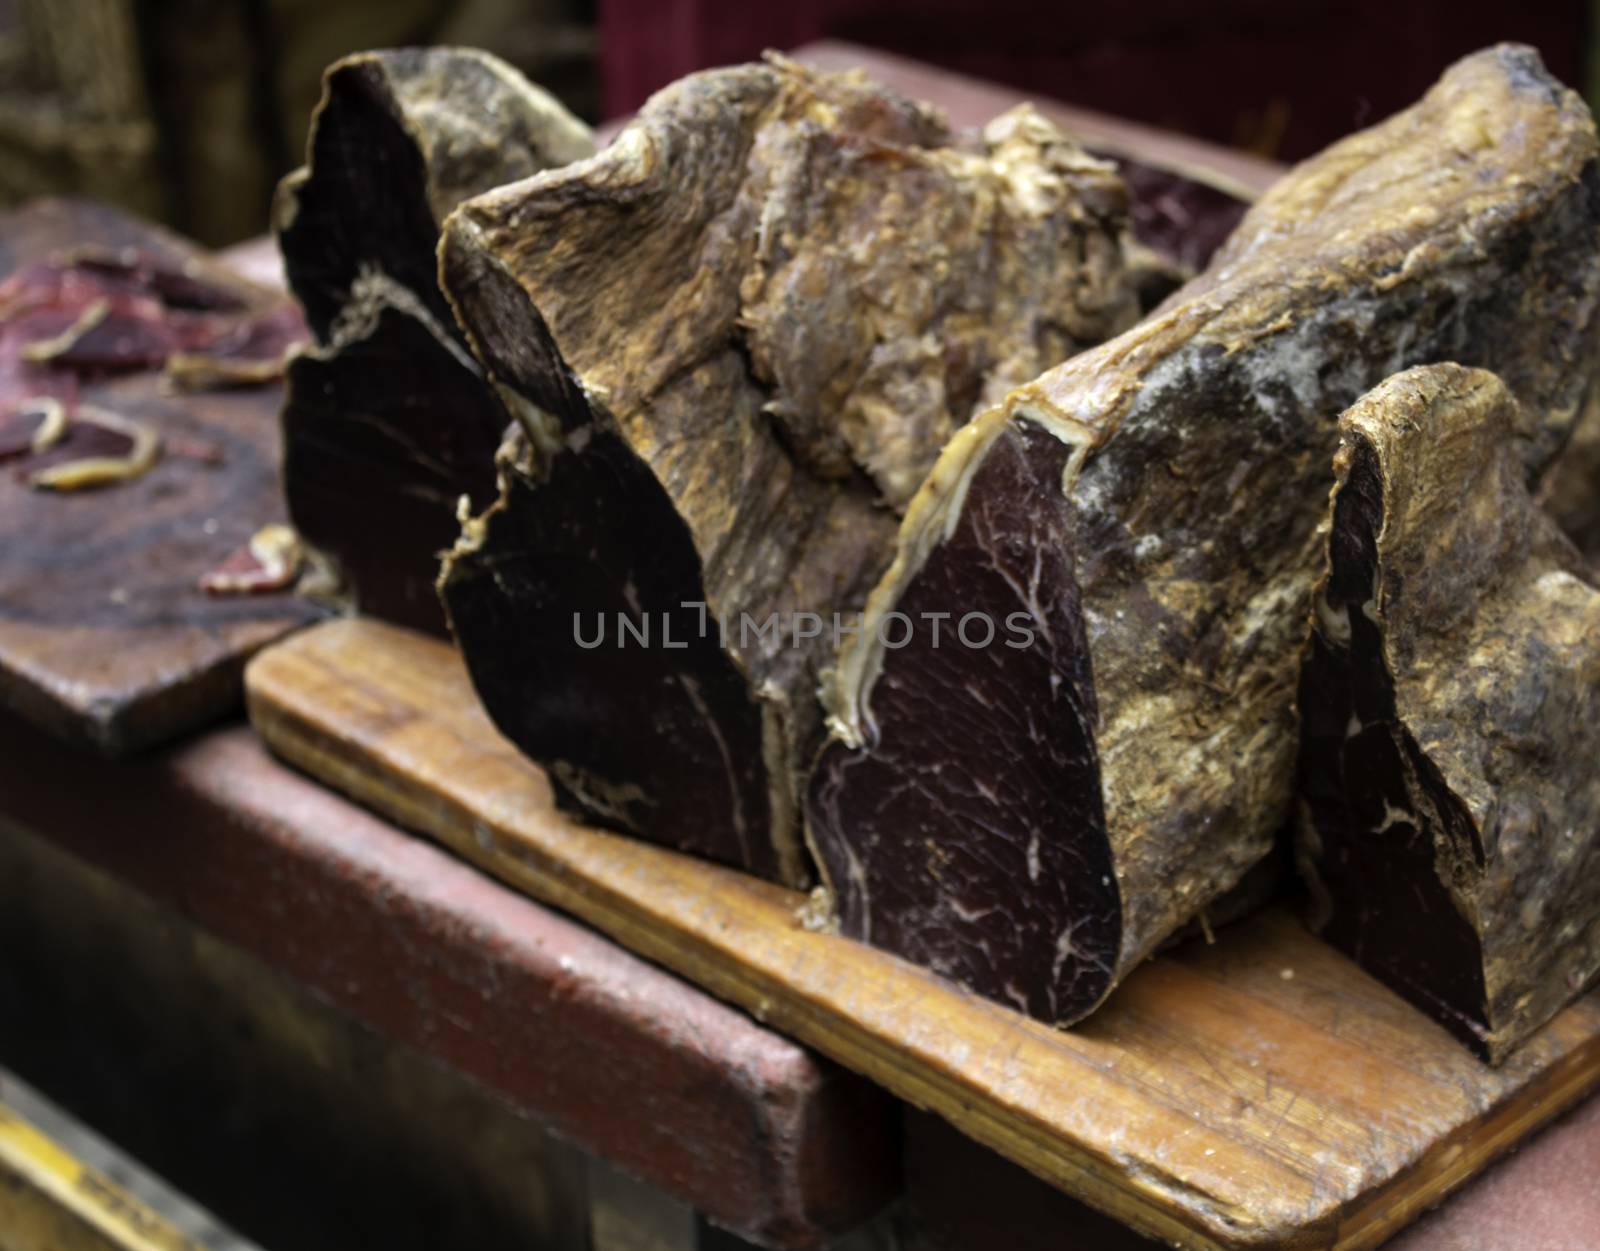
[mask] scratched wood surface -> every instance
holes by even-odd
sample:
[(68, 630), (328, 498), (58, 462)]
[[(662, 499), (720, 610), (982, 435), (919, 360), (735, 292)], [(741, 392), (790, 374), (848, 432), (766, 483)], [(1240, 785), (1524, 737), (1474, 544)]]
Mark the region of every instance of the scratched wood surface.
[(964, 993), (892, 957), (796, 923), (801, 896), (731, 871), (571, 822), (554, 810), (545, 777), (496, 733), (480, 710), (457, 654), (445, 644), (377, 623), (348, 619), (316, 626), (262, 652), (246, 672), (248, 706), (256, 728), (279, 755), (401, 824), (429, 835), (518, 889), (576, 915), (628, 946), (946, 1119), (982, 1143), (1143, 1232), (1192, 1248), (1375, 1246), (1600, 1080), (1600, 998), (1574, 1005), (1498, 1071), (1489, 1068), (1278, 910), (1226, 930), (1214, 946), (1194, 945), (1149, 962), (1082, 1028), (1059, 1033)]
[[(260, 526), (285, 519), (277, 477), (280, 384), (186, 395), (168, 394), (158, 373), (113, 378), (85, 387), (81, 399), (217, 453), (215, 460), (169, 454), (136, 481), (66, 494), (30, 489), (8, 471), (0, 472), (0, 702), (57, 735), (116, 754), (144, 747), (224, 715), (240, 705), (243, 662), (260, 646), (315, 616), (309, 606), (289, 595), (211, 597), (198, 590), (198, 579), (246, 543)], [(179, 261), (200, 255), (174, 236), (102, 206), (46, 200), (0, 216), (0, 280), (21, 264), (86, 242), (113, 248), (131, 244)]]

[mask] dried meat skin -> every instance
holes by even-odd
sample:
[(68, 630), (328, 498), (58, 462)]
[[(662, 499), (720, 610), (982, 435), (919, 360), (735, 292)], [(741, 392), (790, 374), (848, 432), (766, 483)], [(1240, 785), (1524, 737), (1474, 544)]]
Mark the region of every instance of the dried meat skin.
[[(951, 432), (1018, 382), (1131, 324), (1137, 299), (1121, 253), (1128, 207), (1121, 181), (1028, 108), (999, 117), (978, 139), (957, 141), (937, 114), (852, 75), (818, 74), (780, 59), (693, 76), (660, 93), (598, 157), (468, 201), (448, 222), (440, 257), (446, 288), (481, 360), (523, 404), (524, 426), (502, 455), (500, 499), (467, 527), (440, 584), (477, 689), (501, 730), (554, 773), (564, 801), (591, 818), (798, 886), (810, 876), (798, 829), (798, 781), (822, 737), (817, 677), (831, 657), (834, 613), (847, 626), (889, 558), (896, 518)], [(695, 646), (628, 656), (616, 642), (616, 611), (635, 623), (690, 628)], [(572, 621), (591, 622), (608, 613), (608, 643), (592, 649), (574, 640)], [(564, 519), (560, 527), (532, 514), (547, 506)], [(683, 787), (707, 802), (681, 803)]]
[(1443, 364), (1408, 370), (1369, 392), (1343, 416), (1325, 576), (1316, 594), (1312, 639), (1301, 682), (1300, 864), (1312, 886), (1316, 925), (1327, 938), (1496, 1064), (1593, 980), (1600, 967), (1600, 781), (1592, 765), (1600, 749), (1600, 597), (1579, 554), (1530, 497), (1516, 439), (1522, 427), (1515, 402), (1494, 374)]
[[(1501, 45), (1458, 62), (1418, 105), (1300, 165), (1262, 197), (1205, 272), (1138, 327), (1021, 387), (953, 439), (903, 520), (895, 563), (873, 594), (861, 640), (846, 649), (827, 692), (835, 732), (808, 785), (808, 833), (838, 905), (843, 928), (1053, 1023), (1069, 1024), (1090, 1013), (1129, 970), (1266, 856), (1291, 814), (1296, 753), (1295, 690), (1340, 413), (1382, 378), (1415, 364), (1454, 359), (1498, 370), (1531, 417), (1520, 445), (1534, 474), (1564, 441), (1588, 388), (1600, 282), (1600, 181), (1594, 123), (1580, 100), (1551, 81), (1531, 49)], [(877, 642), (879, 623), (906, 605), (964, 612), (968, 603), (1036, 621), (1033, 647), (951, 657), (929, 646), (928, 631), (898, 650)], [(992, 459), (1043, 458), (1035, 487), (989, 485)], [(1029, 873), (1048, 860), (1084, 866), (1043, 896)], [(930, 937), (960, 925), (968, 942)], [(1060, 551), (1034, 547), (1043, 532)]]
[(558, 103), (497, 58), (473, 50), (442, 48), (360, 53), (330, 66), (312, 128), (307, 165), (281, 185), (274, 215), (288, 279), (318, 342), (293, 362), (283, 418), (286, 494), (292, 519), (318, 565), (333, 575), (340, 606), (440, 635), (448, 630), (434, 587), (440, 554), (456, 538), (458, 502), (480, 510), (494, 497), (494, 456), (511, 416), (469, 349), (436, 281), (440, 222), (464, 197), (592, 153), (592, 137)]

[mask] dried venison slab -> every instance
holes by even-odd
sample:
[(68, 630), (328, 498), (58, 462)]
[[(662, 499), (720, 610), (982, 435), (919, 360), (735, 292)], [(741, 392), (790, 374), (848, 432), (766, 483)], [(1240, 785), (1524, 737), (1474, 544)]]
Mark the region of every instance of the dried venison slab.
[[(1048, 1022), (1080, 1020), (1164, 937), (1227, 890), (1267, 853), (1291, 809), (1296, 740), (1293, 707), (1306, 612), (1320, 561), (1314, 536), (1331, 478), (1337, 414), (1383, 377), (1415, 363), (1454, 358), (1495, 367), (1541, 420), (1525, 440), (1531, 468), (1559, 445), (1583, 396), (1600, 279), (1595, 131), (1586, 107), (1547, 76), (1532, 50), (1504, 45), (1462, 60), (1415, 107), (1308, 160), (1263, 197), (1206, 272), (1135, 329), (1022, 387), (955, 436), (904, 520), (895, 564), (872, 596), (862, 635), (843, 654), (829, 694), (837, 740), (823, 752), (808, 791), (808, 827), (846, 933), (885, 947)], [(971, 648), (948, 636), (936, 647), (924, 615), (938, 611), (1027, 626)], [(906, 646), (885, 646), (883, 626), (898, 611), (918, 628)]]
[(345, 331), (331, 347), (303, 353), (290, 360), (283, 414), (284, 473), (292, 523), (338, 575), (338, 596), (362, 613), (438, 634), (448, 630), (435, 588), (440, 553), (450, 547), (458, 530), (458, 504), (463, 495), (481, 504), (493, 495), (495, 454), (509, 420), (503, 404), (466, 349), (408, 302), (401, 304), (375, 299), (362, 318), (341, 323)]
[(593, 153), (590, 132), (552, 97), (496, 57), (479, 50), (451, 48), (410, 48), (356, 53), (334, 63), (324, 74), (323, 95), (312, 118), (306, 165), (285, 177), (273, 213), (288, 280), (318, 341), (327, 343), (361, 273), (379, 272), (416, 297), (444, 327), (451, 324), (449, 308), (438, 289), (436, 250), (440, 225), (457, 204), (475, 194)]
[(593, 153), (587, 128), (509, 66), (482, 51), (442, 48), (360, 53), (337, 62), (325, 75), (324, 96), (313, 119), (307, 166), (284, 179), (275, 211), (288, 279), (318, 341), (292, 363), (284, 412), (285, 486), (293, 523), (337, 581), (339, 599), (359, 611), (436, 633), (447, 629), (435, 589), (439, 553), (455, 541), (459, 498), (480, 509), (494, 497), (494, 456), (511, 416), (470, 352), (437, 284), (437, 246), (442, 219), (465, 197)]
[(1369, 392), (1343, 416), (1326, 576), (1317, 591), (1311, 648), (1303, 674), (1300, 863), (1310, 879), (1320, 932), (1495, 1063), (1592, 981), (1600, 965), (1600, 635), (1600, 596), (1578, 551), (1530, 497), (1515, 439), (1523, 432), (1515, 402), (1494, 374), (1444, 364), (1406, 371)]
[(1127, 205), (1122, 183), (1028, 108), (997, 118), (981, 137), (957, 140), (934, 113), (851, 75), (816, 74), (780, 60), (693, 76), (665, 90), (597, 158), (482, 196), (452, 215), (441, 252), (444, 282), (481, 360), (526, 403), (527, 427), (504, 456), (500, 496), (449, 559), (441, 587), (478, 691), (502, 732), (550, 771), (564, 803), (613, 826), (796, 885), (808, 877), (798, 832), (798, 772), (821, 740), (818, 670), (832, 654), (834, 613), (845, 626), (890, 558), (896, 517), (953, 430), (1018, 382), (1131, 324), (1137, 301), (1121, 257)]

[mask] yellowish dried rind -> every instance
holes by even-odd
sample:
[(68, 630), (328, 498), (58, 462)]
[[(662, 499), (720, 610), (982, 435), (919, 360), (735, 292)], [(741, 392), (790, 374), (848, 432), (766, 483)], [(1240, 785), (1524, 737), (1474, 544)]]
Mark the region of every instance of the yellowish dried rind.
[[(1409, 771), (1406, 796), (1384, 796), (1385, 821), (1416, 826), (1434, 848), (1433, 878), (1478, 944), (1448, 953), (1456, 964), (1481, 967), (1483, 1001), (1475, 1021), (1482, 1050), (1497, 1061), (1600, 974), (1600, 778), (1591, 763), (1600, 753), (1600, 595), (1579, 554), (1529, 495), (1517, 442), (1528, 426), (1501, 380), (1486, 371), (1443, 365), (1412, 369), (1373, 389), (1342, 417), (1336, 498), (1348, 488), (1356, 450), (1367, 449), (1381, 522), (1374, 537), (1372, 597), (1355, 609), (1377, 628), (1378, 656), (1393, 690), (1394, 720), (1387, 730), (1352, 722), (1349, 733), (1379, 730), (1415, 747), (1436, 772), (1443, 791)], [(1363, 913), (1383, 903), (1351, 892), (1361, 875), (1343, 870), (1344, 888), (1336, 899), (1321, 891), (1327, 909)], [(1318, 597), (1318, 630), (1341, 655), (1351, 640), (1328, 607), (1326, 581)], [(1302, 863), (1321, 880), (1324, 842), (1309, 825), (1302, 827)], [(1339, 855), (1380, 860), (1392, 853), (1381, 838), (1364, 849), (1347, 834)], [(1365, 807), (1383, 779), (1356, 775), (1348, 783)], [(1459, 803), (1469, 823), (1464, 829), (1435, 815), (1440, 803)], [(1386, 959), (1376, 935), (1366, 943), (1372, 958)], [(1406, 985), (1405, 992), (1427, 999), (1429, 985)]]

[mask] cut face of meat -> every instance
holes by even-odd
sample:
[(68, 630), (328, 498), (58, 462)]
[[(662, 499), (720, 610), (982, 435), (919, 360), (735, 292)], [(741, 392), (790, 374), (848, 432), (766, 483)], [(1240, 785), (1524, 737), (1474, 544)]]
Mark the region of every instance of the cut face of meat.
[(440, 635), (448, 631), (435, 589), (440, 554), (458, 535), (457, 508), (481, 509), (494, 498), (494, 454), (513, 416), (470, 351), (437, 281), (437, 248), (442, 220), (463, 198), (593, 153), (592, 136), (559, 103), (495, 57), (469, 49), (433, 48), (360, 53), (335, 63), (324, 76), (324, 95), (313, 118), (308, 165), (285, 178), (274, 211), (288, 279), (317, 339), (293, 364), (283, 418), (286, 493), (290, 514), (315, 563), (332, 577), (339, 606)]
[[(1001, 116), (978, 137), (953, 137), (938, 115), (854, 75), (818, 75), (781, 59), (693, 76), (660, 93), (596, 158), (466, 202), (449, 220), (441, 253), (445, 286), (478, 353), (528, 418), (503, 452), (499, 499), (470, 525), (448, 561), (441, 587), (477, 689), (501, 730), (554, 775), (563, 802), (599, 821), (800, 886), (810, 879), (799, 831), (799, 786), (823, 733), (816, 686), (891, 555), (896, 518), (953, 432), (1015, 384), (1130, 325), (1138, 313), (1135, 286), (1122, 257), (1128, 204), (1120, 179), (1026, 107)], [(617, 642), (616, 615), (655, 637), (647, 650)], [(607, 643), (589, 647), (574, 637), (574, 619), (592, 632), (597, 616), (610, 623)], [(662, 645), (663, 620), (685, 646)]]
[(1505, 387), (1492, 374), (1444, 364), (1407, 371), (1376, 388), (1344, 414), (1325, 575), (1316, 595), (1312, 643), (1301, 682), (1300, 862), (1312, 886), (1323, 934), (1486, 1057), (1497, 1062), (1587, 985), (1600, 969), (1600, 785), (1593, 763), (1600, 750), (1600, 598), (1578, 553), (1530, 497), (1516, 441), (1526, 425)]

